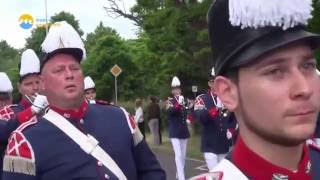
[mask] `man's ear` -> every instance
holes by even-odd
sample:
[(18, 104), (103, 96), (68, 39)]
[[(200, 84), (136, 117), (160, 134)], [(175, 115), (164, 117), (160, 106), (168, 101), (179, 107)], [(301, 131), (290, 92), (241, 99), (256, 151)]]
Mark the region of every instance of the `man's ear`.
[(222, 102), (225, 107), (230, 111), (234, 111), (238, 106), (239, 102), (238, 86), (231, 80), (223, 76), (217, 76), (215, 79), (214, 84), (214, 88), (215, 92)]

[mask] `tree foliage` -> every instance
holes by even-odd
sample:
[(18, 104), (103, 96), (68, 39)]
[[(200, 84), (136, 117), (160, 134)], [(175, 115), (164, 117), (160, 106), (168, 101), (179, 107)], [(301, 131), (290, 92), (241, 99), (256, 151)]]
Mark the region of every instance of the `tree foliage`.
[(100, 24), (96, 29), (94, 33), (89, 34), (86, 42), (86, 46), (88, 50), (88, 56), (83, 65), (84, 69), (86, 75), (90, 75), (95, 81), (98, 98), (112, 100), (114, 96), (114, 80), (113, 76), (110, 72), (110, 69), (116, 64), (122, 68), (123, 72), (117, 79), (118, 83), (118, 92), (119, 96), (123, 99), (127, 99), (134, 96), (135, 91), (138, 87), (137, 83), (134, 78), (137, 71), (137, 66), (133, 63), (131, 55), (128, 52), (128, 47), (123, 39), (113, 30)]
[(19, 59), (19, 51), (8, 45), (9, 44), (5, 41), (0, 41), (0, 62), (1, 66), (0, 67), (0, 72), (6, 71), (11, 68), (16, 67), (18, 67)]
[(146, 38), (146, 45), (149, 51), (154, 55), (156, 59), (160, 61), (157, 72), (154, 73), (159, 82), (160, 91), (158, 93), (165, 91), (169, 93), (168, 89), (172, 78), (176, 74), (182, 82), (182, 87), (187, 95), (191, 95), (191, 86), (196, 85), (200, 86), (200, 89), (206, 89), (207, 77), (209, 70), (212, 66), (211, 56), (212, 56), (208, 40), (208, 36), (206, 18), (206, 13), (209, 6), (212, 1), (207, 0), (202, 2), (195, 1), (169, 0), (158, 1), (138, 0), (136, 5), (131, 9), (135, 14), (143, 19), (141, 27)]
[[(170, 93), (170, 86), (172, 77), (176, 75), (180, 78), (184, 94), (188, 96), (193, 96), (191, 89), (191, 85), (198, 85), (199, 89), (204, 91), (207, 87), (207, 76), (209, 71), (213, 64), (211, 48), (208, 39), (208, 35), (206, 17), (207, 11), (213, 0), (137, 0), (136, 4), (128, 12), (123, 7), (124, 0), (105, 0), (110, 5), (105, 7), (106, 13), (115, 18), (121, 16), (132, 20), (140, 29), (138, 38), (128, 40), (122, 39), (115, 30), (101, 23), (96, 27), (95, 31), (86, 35), (85, 41), (85, 45), (87, 52), (87, 58), (83, 63), (83, 67), (85, 75), (90, 75), (96, 83), (98, 98), (112, 101), (114, 98), (114, 78), (110, 72), (111, 67), (117, 63), (123, 71), (117, 79), (118, 83), (118, 96), (120, 100), (130, 100), (139, 97), (146, 97), (150, 95), (157, 95), (163, 98), (167, 97)], [(0, 71), (6, 71), (16, 83), (18, 75), (17, 65), (20, 57), (19, 52), (22, 50), (16, 50), (9, 46), (6, 42), (2, 41), (0, 44)], [(32, 35), (27, 40), (26, 48), (34, 49), (40, 56), (40, 46), (44, 39), (45, 35), (45, 28), (37, 28), (32, 31)], [(50, 22), (65, 20), (71, 24), (83, 36), (83, 32), (80, 28), (78, 20), (71, 14), (67, 12), (61, 12), (52, 16)], [(314, 18), (310, 21), (309, 28), (312, 32), (320, 33), (320, 5), (318, 0), (313, 0), (314, 4), (314, 10), (313, 14)], [(317, 57), (320, 57), (320, 53), (317, 53)]]

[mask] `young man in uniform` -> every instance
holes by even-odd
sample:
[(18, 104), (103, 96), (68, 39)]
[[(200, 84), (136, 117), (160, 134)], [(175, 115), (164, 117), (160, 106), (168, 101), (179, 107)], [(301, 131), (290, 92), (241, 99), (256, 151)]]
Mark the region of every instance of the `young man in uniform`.
[(181, 93), (180, 84), (181, 86), (180, 80), (175, 76), (172, 80), (171, 86), (173, 91), (171, 91), (173, 96), (167, 100), (166, 108), (168, 113), (168, 121), (169, 137), (171, 141), (175, 155), (176, 170), (177, 180), (185, 180), (185, 174), (184, 170), (188, 138), (190, 137), (189, 131), (187, 125), (187, 119), (186, 104), (184, 98)]
[(4, 159), (3, 180), (42, 180), (57, 179), (61, 180), (84, 179), (96, 180), (107, 179), (118, 179), (147, 180), (151, 179), (160, 180), (165, 179), (165, 174), (154, 155), (148, 147), (133, 120), (125, 110), (119, 107), (94, 104), (88, 104), (84, 96), (84, 81), (80, 63), (85, 56), (84, 46), (80, 37), (70, 24), (63, 21), (52, 25), (42, 47), (46, 54), (41, 63), (41, 78), (44, 91), (49, 103), (49, 109), (45, 115), (37, 121), (30, 121), (21, 126), (11, 135)]
[[(306, 143), (307, 139), (313, 136), (316, 124), (316, 119), (320, 105), (319, 78), (316, 73), (316, 60), (312, 51), (320, 46), (320, 35), (307, 32), (306, 27), (309, 18), (311, 18), (312, 0), (253, 1), (239, 0), (216, 0), (208, 12), (209, 32), (210, 38), (215, 54), (215, 68), (217, 76), (214, 83), (215, 91), (226, 107), (235, 114), (239, 125), (239, 135), (233, 151), (213, 169), (213, 175), (218, 179), (228, 180), (235, 179), (239, 180), (252, 179), (277, 179), (302, 180), (320, 179), (320, 158), (319, 145), (314, 142)], [(205, 179), (205, 175), (197, 178)]]
[(201, 152), (203, 153), (207, 166), (209, 170), (218, 164), (226, 155), (229, 151), (231, 138), (232, 138), (231, 130), (226, 127), (230, 122), (229, 116), (225, 117), (223, 113), (221, 113), (223, 106), (220, 100), (215, 93), (213, 87), (215, 76), (214, 68), (212, 68), (209, 74), (208, 83), (209, 89), (207, 93), (199, 95), (196, 99), (194, 108), (196, 117), (196, 119), (200, 121), (201, 127)]
[(95, 84), (91, 77), (90, 76), (86, 76), (84, 79), (84, 86), (85, 96), (88, 102), (92, 104), (98, 104), (107, 105), (110, 104), (106, 101), (102, 100), (97, 100), (96, 97), (96, 93)]

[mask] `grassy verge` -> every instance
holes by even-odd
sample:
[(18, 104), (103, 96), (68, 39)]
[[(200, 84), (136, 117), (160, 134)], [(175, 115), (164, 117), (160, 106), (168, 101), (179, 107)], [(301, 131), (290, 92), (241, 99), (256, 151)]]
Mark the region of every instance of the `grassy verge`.
[[(188, 141), (187, 150), (187, 157), (192, 158), (203, 160), (203, 157), (201, 152), (200, 151), (200, 136), (198, 135), (191, 134), (191, 136)], [(167, 132), (163, 132), (162, 135), (162, 145), (158, 146), (153, 145), (152, 142), (152, 137), (150, 133), (147, 133), (146, 136), (146, 140), (151, 149), (152, 149), (155, 151), (160, 151), (166, 153), (174, 153), (173, 150), (170, 140), (168, 137), (168, 133)], [(191, 130), (190, 132), (192, 132)]]

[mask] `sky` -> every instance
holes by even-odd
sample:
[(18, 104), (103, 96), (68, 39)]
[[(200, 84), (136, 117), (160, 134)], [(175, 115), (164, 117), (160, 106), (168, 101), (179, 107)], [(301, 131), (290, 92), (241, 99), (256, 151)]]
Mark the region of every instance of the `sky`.
[[(93, 32), (100, 21), (105, 25), (115, 29), (120, 35), (122, 37), (126, 39), (132, 39), (137, 37), (136, 33), (139, 29), (129, 20), (121, 17), (114, 19), (108, 16), (102, 6), (108, 6), (107, 0), (47, 0), (47, 6), (48, 18), (59, 12), (64, 11), (68, 12), (74, 15), (77, 20), (79, 21), (80, 27), (85, 33), (84, 38), (87, 33)], [(38, 24), (37, 19), (45, 19), (45, 0), (0, 0), (0, 40), (6, 40), (11, 47), (18, 48), (23, 48), (25, 44), (25, 39), (31, 35), (31, 30), (36, 27), (35, 24)], [(24, 14), (30, 14), (36, 22), (34, 24), (31, 29), (25, 29), (21, 27), (20, 28), (19, 17)], [(123, 0), (124, 8), (128, 11), (135, 3), (135, 0)]]

